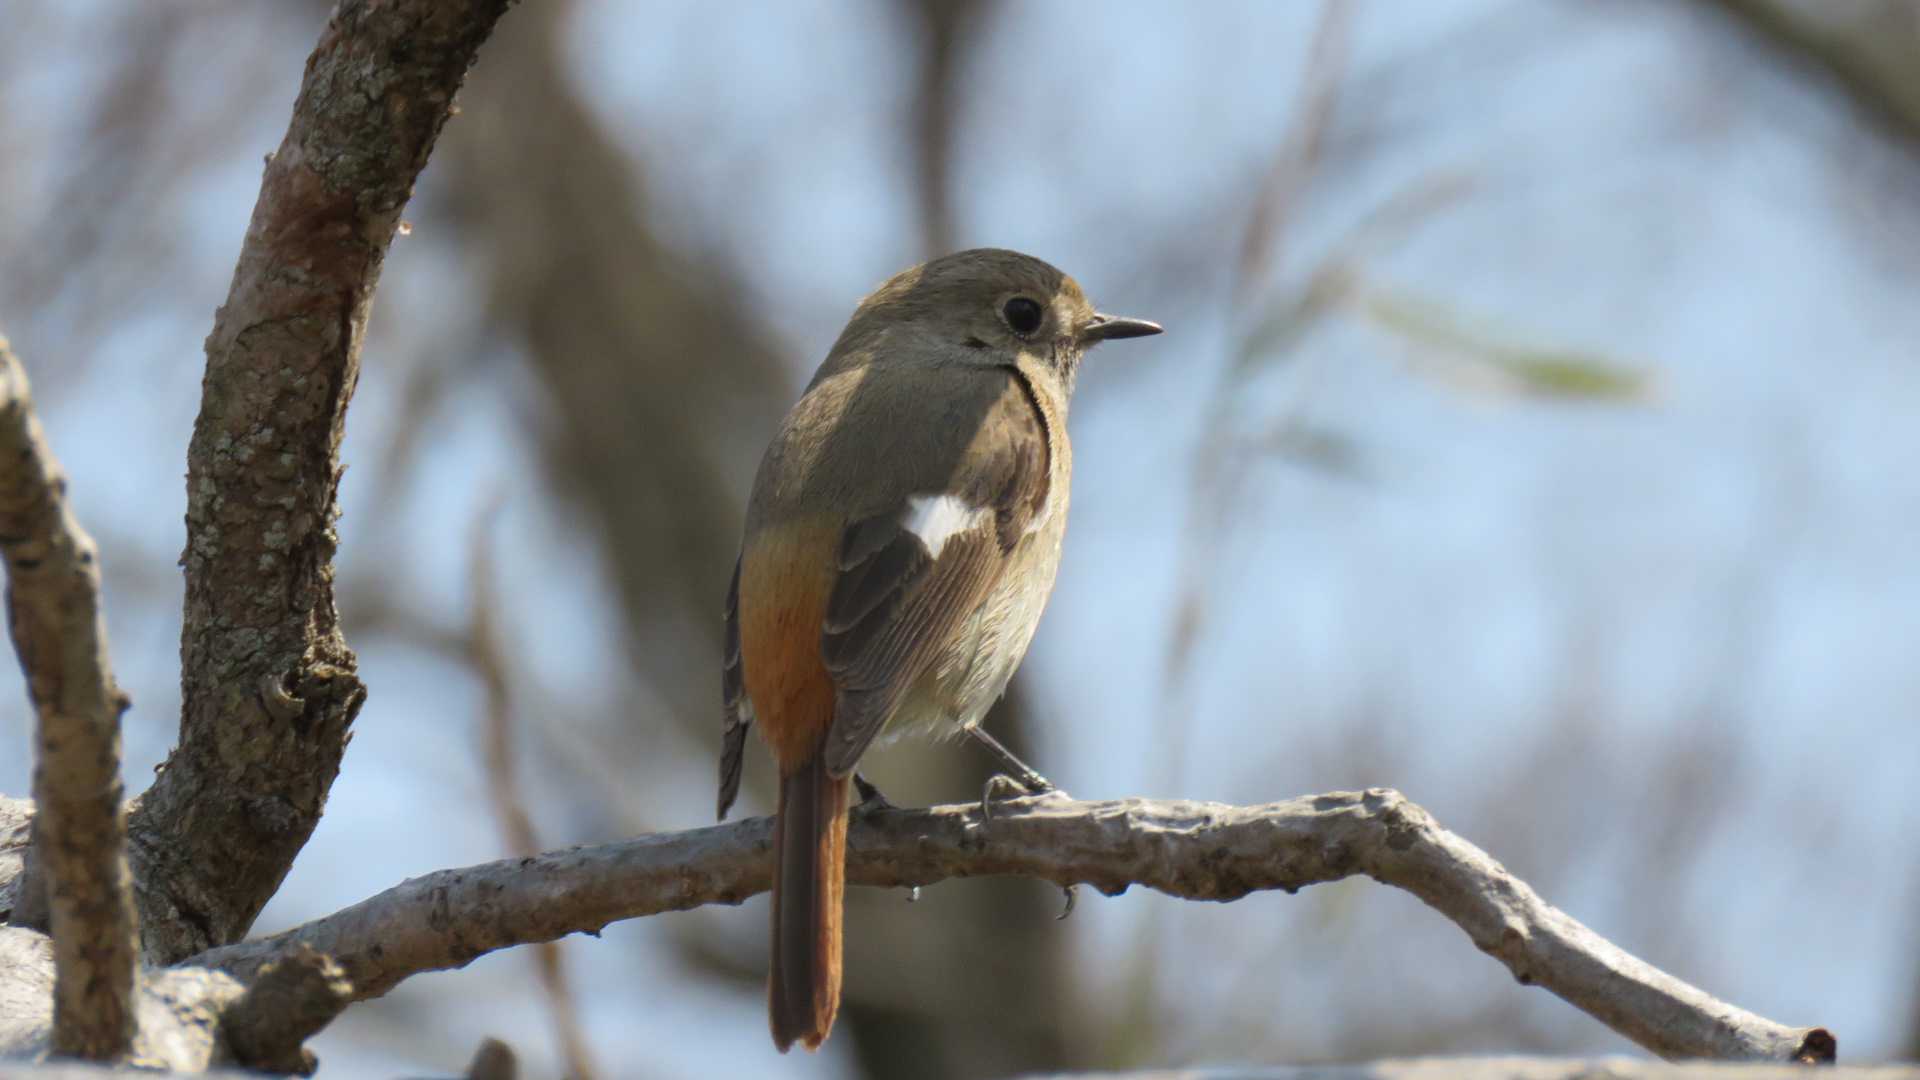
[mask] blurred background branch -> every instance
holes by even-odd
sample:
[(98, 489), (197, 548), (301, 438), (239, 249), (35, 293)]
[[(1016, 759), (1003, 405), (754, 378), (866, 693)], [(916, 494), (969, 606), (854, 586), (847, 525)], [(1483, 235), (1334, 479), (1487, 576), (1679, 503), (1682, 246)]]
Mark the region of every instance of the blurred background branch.
[[(500, 506), (496, 498), (475, 522), (471, 546), (472, 608), (466, 645), (467, 659), (485, 688), (485, 720), (481, 743), (492, 806), (509, 851), (525, 860), (535, 857), (541, 849), (516, 768), (513, 741), (513, 701), (510, 653), (501, 638), (500, 609), (493, 582), (495, 572), (492, 537)], [(567, 974), (564, 955), (559, 941), (545, 941), (531, 946), (532, 957), (570, 1080), (591, 1080), (598, 1075), (580, 1021), (578, 1008)]]
[(1903, 0), (1700, 0), (1725, 12), (1783, 57), (1817, 77), (1828, 80), (1871, 122), (1891, 137), (1908, 144), (1920, 142), (1920, 71), (1914, 62), (1920, 51), (1920, 8)]

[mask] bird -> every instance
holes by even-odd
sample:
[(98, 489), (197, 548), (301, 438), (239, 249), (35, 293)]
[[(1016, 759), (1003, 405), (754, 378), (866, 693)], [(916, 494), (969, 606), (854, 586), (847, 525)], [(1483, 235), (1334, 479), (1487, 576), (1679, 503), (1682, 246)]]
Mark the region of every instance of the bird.
[(1098, 313), (1074, 279), (1042, 260), (1010, 250), (983, 248), (950, 253), (896, 274), (864, 298), (770, 441), (756, 473), (725, 611), (719, 818), (724, 819), (738, 792), (747, 732), (756, 725), (778, 768), (768, 999), (775, 1047), (817, 1049), (831, 1031), (840, 999), (845, 853), (850, 781), (877, 797), (856, 771), (863, 754), (879, 743), (914, 733), (969, 735), (997, 754), (1020, 786), (1037, 793), (1051, 785), (979, 727), (1027, 651), (1057, 574), (1067, 517), (1072, 455), (1065, 422), (1083, 356), (1102, 341), (1160, 334), (1158, 323)]

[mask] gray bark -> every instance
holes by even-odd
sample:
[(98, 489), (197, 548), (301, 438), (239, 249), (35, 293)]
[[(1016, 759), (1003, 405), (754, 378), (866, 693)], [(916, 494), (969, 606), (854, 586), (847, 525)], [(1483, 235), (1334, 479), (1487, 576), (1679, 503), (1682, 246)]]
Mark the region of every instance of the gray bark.
[(244, 935), (317, 824), (365, 692), (335, 613), (332, 562), (340, 443), (378, 273), (413, 185), (445, 122), (468, 67), (511, 0), (415, 0), (377, 4), (350, 0), (339, 5), (308, 64), (285, 140), (269, 162), (229, 294), (209, 334), (202, 403), (189, 450), (181, 727), (178, 745), (131, 814), (130, 835), (150, 958), (169, 962)]
[[(857, 815), (849, 834), (848, 881), (869, 886), (909, 887), (980, 875), (1021, 875), (1118, 895), (1136, 883), (1184, 899), (1225, 901), (1362, 875), (1409, 891), (1461, 927), (1477, 947), (1507, 966), (1521, 983), (1541, 985), (1648, 1050), (1666, 1057), (1769, 1061), (1833, 1060), (1834, 1037), (1822, 1028), (1789, 1027), (1738, 1009), (1636, 959), (1545, 902), (1480, 849), (1448, 831), (1395, 791), (1328, 794), (1251, 807), (1180, 801), (1028, 799), (998, 805), (990, 822), (977, 804)], [(488, 951), (582, 932), (595, 933), (611, 921), (718, 903), (735, 904), (769, 886), (769, 819), (754, 820), (440, 872), (414, 879), (333, 915), (269, 938), (210, 950), (193, 961), (246, 978), (291, 951), (311, 947), (338, 960), (359, 997), (378, 996), (415, 972), (461, 967)]]
[(0, 546), (6, 562), (8, 625), (37, 719), (32, 841), (11, 908), (13, 923), (34, 922), (53, 933), (55, 972), (51, 1044), (58, 1055), (101, 1061), (119, 1061), (131, 1048), (136, 1020), (133, 1009), (139, 938), (125, 849), (120, 719), (129, 702), (115, 681), (109, 657), (95, 544), (74, 517), (66, 497), (66, 482), (34, 412), (25, 371), (5, 341), (0, 337)]

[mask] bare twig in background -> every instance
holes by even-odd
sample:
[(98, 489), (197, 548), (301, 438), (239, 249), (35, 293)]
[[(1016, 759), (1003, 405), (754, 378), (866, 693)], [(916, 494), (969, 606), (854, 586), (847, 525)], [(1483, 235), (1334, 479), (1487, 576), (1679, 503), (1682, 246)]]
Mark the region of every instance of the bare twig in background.
[(127, 860), (120, 771), (120, 718), (129, 701), (116, 684), (110, 663), (95, 546), (74, 516), (66, 499), (66, 483), (33, 410), (25, 371), (4, 338), (0, 340), (0, 536), (6, 566), (8, 623), (37, 719), (34, 839), (14, 919), (44, 896), (56, 970), (51, 1048), (55, 1054), (101, 1061), (118, 1061), (128, 1053), (136, 1031), (133, 998), (140, 943)]
[(965, 66), (980, 38), (977, 29), (995, 6), (988, 0), (908, 0), (900, 5), (903, 14), (916, 21), (921, 40), (909, 141), (914, 159), (922, 235), (919, 260), (954, 250), (958, 228), (952, 194), (954, 142), (960, 115), (960, 89)]
[(1844, 4), (1785, 2), (1781, 0), (1700, 0), (1708, 6), (1727, 13), (1782, 56), (1829, 78), (1867, 121), (1903, 143), (1920, 147), (1920, 38), (1920, 10), (1908, 0), (1874, 0)]
[(1283, 255), (1286, 223), (1315, 174), (1337, 102), (1340, 83), (1347, 70), (1354, 0), (1326, 0), (1317, 24), (1293, 116), (1273, 164), (1255, 198), (1243, 239), (1236, 274), (1235, 301), (1244, 307), (1266, 273)]
[(208, 338), (202, 406), (189, 452), (181, 739), (151, 789), (137, 803), (130, 825), (149, 954), (166, 961), (242, 936), (281, 881), (318, 820), (365, 690), (338, 626), (331, 583), (340, 441), (378, 273), (417, 174), (426, 162), (468, 68), (511, 0), (417, 0), (380, 4), (351, 0), (338, 5), (308, 64), (284, 142), (269, 162), (229, 295)]
[[(512, 701), (508, 658), (499, 636), (499, 603), (492, 583), (493, 563), (492, 529), (501, 501), (496, 497), (477, 519), (472, 540), (471, 575), (472, 610), (468, 638), (468, 662), (485, 689), (484, 759), (490, 799), (510, 851), (522, 857), (535, 857), (540, 849), (514, 765), (512, 749)], [(548, 1001), (554, 1030), (570, 1080), (590, 1080), (597, 1075), (565, 969), (563, 954), (558, 941), (544, 941), (533, 947), (533, 958), (540, 983)]]
[[(577, 5), (556, 0), (527, 7), (488, 55), (488, 73), (464, 101), (466, 120), (448, 141), (460, 181), (449, 190), (453, 230), (468, 239), (480, 291), (471, 305), (485, 316), (488, 336), (522, 352), (545, 412), (528, 411), (554, 493), (578, 504), (599, 536), (627, 628), (631, 667), (673, 705), (669, 714), (711, 745), (717, 728), (718, 612), (740, 534), (745, 495), (760, 449), (739, 433), (772, 430), (784, 408), (791, 380), (773, 336), (758, 326), (745, 289), (720, 263), (663, 244), (650, 230), (645, 176), (576, 89), (565, 29)], [(656, 751), (651, 742), (628, 744), (636, 762)]]
[[(1234, 284), (1234, 301), (1242, 311), (1246, 339), (1224, 373), (1215, 380), (1206, 411), (1202, 443), (1196, 456), (1194, 494), (1183, 541), (1182, 578), (1167, 652), (1162, 703), (1170, 707), (1181, 691), (1198, 628), (1212, 536), (1228, 513), (1223, 474), (1232, 410), (1261, 322), (1249, 312), (1250, 297), (1282, 254), (1286, 219), (1302, 197), (1316, 169), (1347, 62), (1347, 46), (1353, 14), (1351, 0), (1326, 0), (1321, 10), (1295, 114), (1267, 176), (1256, 195), (1243, 238)], [(1162, 740), (1167, 780), (1177, 780), (1184, 764), (1183, 738), (1169, 737)], [(1182, 715), (1178, 709), (1162, 707), (1161, 715), (1171, 718)]]
[(516, 1080), (519, 1074), (518, 1057), (509, 1045), (498, 1039), (490, 1037), (482, 1041), (469, 1065), (465, 1075), (466, 1080)]
[[(1348, 42), (1353, 14), (1352, 0), (1323, 0), (1292, 117), (1272, 164), (1254, 196), (1234, 273), (1232, 300), (1243, 324), (1235, 354), (1213, 379), (1205, 408), (1179, 547), (1175, 595), (1161, 673), (1158, 744), (1159, 783), (1177, 790), (1187, 763), (1187, 676), (1202, 622), (1208, 582), (1214, 579), (1213, 557), (1232, 508), (1226, 465), (1234, 408), (1260, 326), (1251, 313), (1249, 299), (1282, 251), (1286, 218), (1305, 193), (1316, 169), (1348, 61)], [(1133, 1044), (1146, 1050), (1159, 1040), (1156, 1031), (1163, 1014), (1156, 992), (1164, 919), (1149, 917), (1127, 979), (1130, 990), (1123, 1029), (1134, 1033)], [(1310, 286), (1302, 301), (1302, 310), (1318, 299)]]
[[(258, 158), (248, 113), (263, 96), (284, 94), (289, 70), (274, 49), (232, 50), (210, 62), (195, 40), (211, 28), (227, 40), (256, 40), (264, 29), (296, 20), (300, 5), (192, 6), (109, 5), (90, 17), (68, 10), (37, 25), (19, 5), (9, 12), (8, 41), (0, 47), (0, 70), (8, 72), (12, 90), (37, 66), (63, 63), (78, 39), (104, 76), (96, 94), (63, 96), (57, 125), (38, 125), (30, 118), (41, 110), (9, 104), (15, 123), (0, 132), (11, 165), (35, 158), (53, 170), (54, 202), (17, 188), (2, 191), (19, 233), (0, 220), (9, 261), (0, 293), (20, 335), (61, 342), (61, 364), (36, 372), (43, 398), (73, 385), (108, 349), (103, 340), (130, 322), (173, 312), (192, 269), (190, 230), (181, 228), (177, 216), (152, 212), (157, 205), (178, 205), (209, 161)], [(202, 77), (217, 78), (225, 94), (217, 108), (187, 101), (180, 82), (188, 67)], [(65, 128), (85, 135), (64, 154), (46, 153), (39, 140)]]
[[(1920, 985), (1916, 985), (1914, 994), (1908, 1007), (1908, 1031), (1902, 1042), (1902, 1048), (1898, 1055), (1903, 1059), (1920, 1061)], [(1916, 926), (1916, 930), (1920, 932), (1920, 926)]]
[[(1548, 904), (1480, 849), (1437, 825), (1429, 814), (1394, 791), (1331, 793), (1253, 807), (1136, 799), (1099, 803), (1044, 797), (1008, 802), (985, 823), (976, 804), (858, 815), (849, 836), (848, 880), (865, 885), (910, 888), (957, 877), (1018, 874), (1064, 885), (1085, 883), (1114, 896), (1136, 883), (1185, 900), (1233, 900), (1261, 890), (1288, 890), (1362, 874), (1410, 892), (1460, 926), (1478, 948), (1504, 963), (1522, 983), (1543, 986), (1645, 1048), (1666, 1057), (1764, 1061), (1833, 1060), (1834, 1038), (1822, 1028), (1789, 1028), (1725, 1004), (1631, 956)], [(440, 872), (416, 878), (325, 918), (265, 939), (214, 949), (193, 961), (244, 977), (288, 951), (310, 946), (337, 957), (362, 997), (378, 996), (414, 973), (462, 966), (490, 950), (602, 929), (610, 921), (745, 899), (769, 886), (770, 822), (754, 820)]]

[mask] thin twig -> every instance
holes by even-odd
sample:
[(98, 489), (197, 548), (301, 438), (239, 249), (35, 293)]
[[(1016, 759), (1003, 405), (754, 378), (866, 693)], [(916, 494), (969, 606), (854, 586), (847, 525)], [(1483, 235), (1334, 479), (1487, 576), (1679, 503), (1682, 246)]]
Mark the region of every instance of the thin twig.
[(909, 142), (913, 154), (922, 248), (928, 258), (954, 249), (957, 231), (953, 189), (953, 161), (966, 65), (981, 41), (979, 30), (994, 5), (983, 0), (908, 0), (900, 6), (907, 17), (915, 20), (922, 40), (913, 101)]
[(518, 1058), (510, 1046), (497, 1038), (488, 1037), (482, 1041), (469, 1065), (464, 1080), (516, 1080), (519, 1074)]
[[(1834, 1058), (1833, 1037), (1823, 1028), (1790, 1028), (1731, 1006), (1631, 956), (1545, 902), (1480, 849), (1437, 825), (1429, 814), (1394, 791), (1329, 794), (1252, 807), (1136, 799), (1095, 803), (1043, 797), (1002, 803), (987, 824), (977, 804), (858, 814), (849, 833), (848, 879), (857, 884), (898, 888), (930, 885), (952, 877), (1017, 874), (1064, 885), (1084, 883), (1115, 896), (1136, 883), (1179, 898), (1222, 901), (1363, 875), (1409, 891), (1460, 926), (1477, 947), (1505, 964), (1522, 983), (1542, 986), (1662, 1057), (1773, 1061)], [(491, 950), (598, 930), (616, 920), (742, 900), (769, 887), (770, 821), (759, 819), (439, 872), (407, 882), (327, 917), (272, 937), (211, 950), (192, 961), (243, 977), (289, 950), (309, 945), (337, 958), (363, 998), (383, 994), (413, 973), (459, 967)]]
[(26, 373), (4, 339), (0, 337), (0, 548), (6, 563), (8, 624), (37, 718), (34, 841), (16, 912), (45, 897), (56, 970), (52, 1049), (57, 1055), (117, 1062), (128, 1053), (137, 1030), (133, 1002), (139, 939), (127, 859), (120, 760), (120, 717), (130, 702), (115, 682), (109, 658), (95, 545), (76, 520), (66, 499), (66, 483), (32, 408)]
[[(1187, 763), (1187, 681), (1203, 621), (1209, 583), (1216, 577), (1214, 559), (1231, 514), (1233, 481), (1227, 463), (1235, 413), (1259, 326), (1250, 299), (1284, 254), (1285, 228), (1316, 174), (1347, 66), (1353, 0), (1323, 0), (1291, 119), (1250, 207), (1233, 278), (1232, 301), (1241, 339), (1225, 367), (1215, 374), (1208, 394), (1179, 543), (1174, 607), (1162, 665), (1159, 693), (1158, 776), (1161, 784), (1178, 791)], [(1153, 988), (1165, 921), (1158, 910), (1147, 919), (1128, 979), (1133, 988), (1127, 1022), (1144, 1031), (1160, 1020)]]
[(1347, 69), (1354, 0), (1325, 0), (1316, 26), (1293, 117), (1274, 160), (1253, 203), (1238, 262), (1235, 287), (1236, 305), (1244, 307), (1268, 270), (1283, 254), (1285, 227), (1316, 172), (1338, 98), (1338, 89)]
[[(1284, 253), (1284, 228), (1317, 171), (1346, 68), (1353, 0), (1325, 0), (1317, 23), (1293, 117), (1251, 207), (1236, 269), (1233, 293), (1245, 340), (1259, 336), (1264, 329), (1252, 311), (1251, 297)], [(1211, 554), (1218, 548), (1217, 535), (1229, 515), (1228, 483), (1225, 475), (1234, 404), (1238, 399), (1251, 346), (1244, 341), (1227, 367), (1215, 380), (1205, 409), (1204, 438), (1196, 454), (1192, 498), (1182, 539), (1181, 580), (1162, 678), (1162, 717), (1175, 718), (1184, 714), (1175, 705), (1185, 690), (1185, 680), (1198, 633)], [(1177, 782), (1185, 764), (1185, 740), (1171, 734), (1161, 740), (1163, 779)]]
[[(485, 688), (484, 762), (490, 798), (508, 847), (517, 856), (532, 858), (540, 852), (537, 837), (514, 766), (512, 750), (512, 698), (509, 662), (499, 634), (499, 604), (492, 582), (493, 564), (492, 528), (502, 501), (496, 496), (476, 520), (472, 541), (471, 572), (472, 610), (467, 641), (467, 661)], [(533, 958), (570, 1080), (590, 1080), (598, 1076), (570, 986), (559, 941), (545, 941), (534, 945)]]

